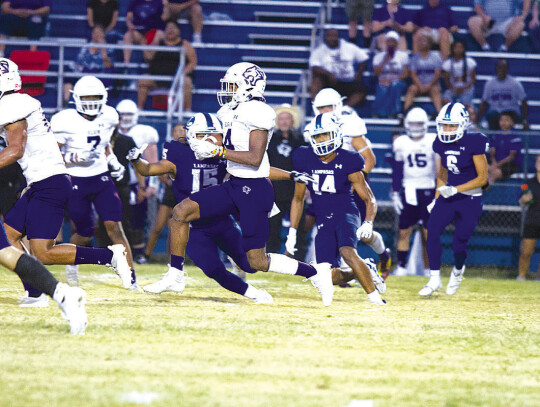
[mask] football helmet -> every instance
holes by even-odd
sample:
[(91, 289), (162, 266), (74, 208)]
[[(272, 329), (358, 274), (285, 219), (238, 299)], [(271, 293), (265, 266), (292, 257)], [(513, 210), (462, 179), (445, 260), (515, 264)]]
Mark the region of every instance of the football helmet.
[(319, 108), (326, 106), (333, 106), (333, 111), (336, 115), (340, 115), (343, 107), (343, 97), (335, 90), (331, 88), (324, 88), (318, 92), (313, 101), (312, 107), (315, 115), (321, 114)]
[(22, 85), (21, 78), (18, 71), (18, 67), (15, 63), (8, 59), (4, 58), (0, 58), (0, 98), (7, 92), (12, 91), (16, 91), (20, 90)]
[(242, 62), (234, 65), (229, 68), (222, 79), (220, 79), (221, 89), (217, 94), (218, 102), (222, 106), (230, 102), (236, 105), (240, 103), (245, 102), (257, 97), (262, 99), (266, 85), (266, 76), (260, 67), (254, 64), (246, 62)]
[[(305, 132), (307, 135), (315, 154), (319, 156), (323, 156), (331, 153), (341, 147), (343, 139), (341, 128), (341, 126), (333, 112), (327, 112), (316, 116), (306, 127)], [(329, 140), (317, 141), (320, 135), (326, 134), (327, 132), (330, 136)]]
[(137, 125), (138, 121), (138, 108), (136, 104), (132, 100), (128, 99), (124, 99), (117, 104), (116, 109), (119, 115), (119, 127), (124, 130), (128, 130)]
[[(76, 83), (72, 91), (76, 109), (80, 113), (91, 116), (95, 116), (99, 114), (106, 103), (108, 94), (107, 90), (101, 81), (94, 76), (82, 76)], [(97, 100), (82, 100), (83, 97), (92, 97), (90, 96), (99, 97)]]
[(404, 126), (406, 130), (407, 135), (412, 138), (422, 138), (426, 133), (428, 129), (428, 117), (426, 112), (422, 108), (416, 107), (408, 112), (404, 120)]
[(197, 113), (187, 122), (185, 127), (186, 131), (186, 138), (188, 142), (197, 139), (197, 135), (202, 134), (206, 135), (201, 140), (210, 140), (216, 143), (218, 142), (217, 138), (213, 135), (218, 134), (222, 135), (223, 132), (221, 123), (215, 114), (207, 113)]
[[(440, 141), (444, 143), (452, 143), (462, 138), (469, 124), (469, 113), (463, 104), (459, 103), (447, 103), (441, 110), (436, 118), (437, 130), (437, 134)], [(457, 125), (457, 129), (449, 131), (442, 130), (445, 124)]]

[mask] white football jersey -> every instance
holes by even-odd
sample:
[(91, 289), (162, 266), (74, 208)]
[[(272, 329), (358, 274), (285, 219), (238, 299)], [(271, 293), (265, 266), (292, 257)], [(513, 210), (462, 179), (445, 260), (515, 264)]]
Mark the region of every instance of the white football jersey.
[(28, 185), (42, 180), (55, 175), (67, 173), (61, 153), (55, 138), (51, 130), (50, 125), (45, 116), (41, 107), (41, 103), (37, 99), (25, 94), (14, 93), (3, 96), (0, 100), (0, 136), (6, 138), (7, 134), (4, 127), (9, 124), (25, 119), (27, 122), (27, 139), (24, 153), (22, 157), (18, 160)]
[(108, 166), (105, 152), (107, 147), (110, 143), (111, 137), (119, 121), (119, 116), (115, 109), (109, 106), (104, 105), (101, 112), (94, 120), (88, 120), (85, 118), (74, 109), (66, 109), (54, 115), (51, 120), (51, 126), (58, 143), (64, 145), (62, 147), (64, 154), (70, 152), (75, 153), (94, 150), (100, 155), (90, 166), (76, 165), (67, 168), (68, 173), (73, 176), (80, 177), (89, 177), (101, 174), (108, 171)]
[[(276, 115), (273, 109), (265, 103), (260, 101), (253, 100), (248, 102), (240, 103), (235, 109), (231, 109), (228, 105), (224, 105), (217, 113), (218, 117), (222, 123), (224, 135), (224, 146), (231, 146), (236, 151), (249, 151), (249, 140), (251, 131), (256, 130), (268, 130), (268, 135), (267, 148), (271, 138), (275, 124)], [(241, 178), (257, 178), (268, 177), (270, 172), (270, 165), (266, 150), (264, 156), (259, 167), (255, 167), (230, 161), (227, 161), (227, 171), (232, 175)]]
[[(352, 141), (354, 137), (365, 136), (367, 132), (365, 121), (361, 118), (351, 109), (344, 107), (342, 113), (340, 117), (341, 128), (343, 136), (343, 143), (342, 148), (349, 151), (355, 152), (356, 150), (353, 145)], [(369, 140), (366, 139), (369, 146), (370, 145)]]
[(137, 124), (130, 129), (127, 133), (121, 133), (127, 136), (132, 138), (138, 148), (141, 148), (145, 144), (149, 145), (153, 144), (157, 144), (159, 141), (159, 137), (158, 133), (156, 129), (150, 126), (141, 124)]
[(403, 185), (405, 188), (426, 189), (435, 188), (436, 167), (437, 155), (432, 148), (433, 143), (437, 135), (433, 133), (427, 133), (424, 137), (419, 140), (414, 140), (407, 135), (402, 135), (396, 138), (393, 143), (393, 150), (396, 161), (402, 161), (404, 164), (403, 177)]

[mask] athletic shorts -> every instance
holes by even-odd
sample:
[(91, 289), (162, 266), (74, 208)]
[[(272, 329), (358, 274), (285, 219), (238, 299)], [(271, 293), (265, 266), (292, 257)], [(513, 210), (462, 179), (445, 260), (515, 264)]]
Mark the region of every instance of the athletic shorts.
[(315, 240), (315, 250), (317, 263), (328, 262), (334, 266), (338, 266), (340, 255), (339, 248), (348, 246), (356, 248), (358, 241), (356, 234), (357, 229), (360, 227), (361, 223), (360, 215), (357, 213), (348, 213), (342, 214), (335, 213), (325, 216), (317, 216), (317, 234)]
[(162, 198), (160, 203), (171, 208), (175, 207), (177, 203), (172, 186), (168, 185), (165, 188), (163, 195), (163, 198)]
[(525, 219), (524, 226), (522, 236), (522, 238), (529, 239), (540, 239), (540, 223), (537, 219), (532, 219), (531, 220), (529, 216)]
[(373, 16), (374, 8), (374, 0), (346, 0), (345, 4), (345, 8), (349, 21), (357, 21), (360, 16), (363, 21), (371, 21)]

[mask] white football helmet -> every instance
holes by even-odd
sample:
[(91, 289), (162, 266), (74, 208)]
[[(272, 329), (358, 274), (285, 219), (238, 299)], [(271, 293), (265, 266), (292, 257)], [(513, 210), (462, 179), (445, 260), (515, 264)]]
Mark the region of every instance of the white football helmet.
[(404, 120), (404, 126), (406, 130), (407, 135), (412, 138), (422, 138), (426, 133), (428, 129), (428, 118), (427, 114), (423, 109), (419, 107), (415, 107), (408, 112)]
[[(76, 109), (79, 112), (91, 116), (97, 116), (101, 111), (103, 106), (106, 104), (108, 95), (107, 90), (101, 81), (94, 76), (82, 76), (76, 83), (72, 92), (75, 103)], [(94, 96), (100, 97), (96, 100), (83, 100), (80, 98)]]
[(223, 135), (222, 124), (216, 115), (211, 113), (197, 113), (187, 122), (185, 127), (186, 131), (186, 138), (188, 142), (197, 139), (197, 135), (202, 134), (206, 135), (201, 140), (210, 140), (215, 143), (218, 141), (214, 134), (218, 134)]
[(20, 90), (22, 85), (21, 78), (18, 71), (18, 67), (15, 63), (8, 59), (4, 58), (0, 58), (0, 98), (7, 92), (12, 91), (16, 91)]
[(136, 104), (132, 100), (128, 99), (124, 99), (117, 104), (116, 109), (119, 115), (119, 124), (120, 128), (124, 130), (128, 130), (137, 125), (138, 121), (138, 108)]
[(234, 65), (229, 68), (222, 79), (220, 79), (221, 89), (217, 94), (218, 102), (222, 106), (230, 102), (237, 104), (251, 100), (254, 98), (262, 98), (266, 87), (266, 76), (260, 67), (254, 64), (246, 62), (242, 62)]
[[(452, 143), (462, 138), (469, 124), (469, 113), (463, 104), (459, 103), (447, 103), (441, 110), (436, 118), (437, 130), (437, 134), (440, 141), (444, 143)], [(457, 125), (457, 129), (450, 131), (443, 131), (443, 124), (450, 124)]]
[[(341, 129), (341, 125), (338, 121), (337, 117), (331, 112), (327, 112), (316, 116), (305, 128), (305, 133), (307, 133), (308, 138), (315, 153), (319, 156), (323, 156), (331, 153), (341, 147), (343, 139)], [(316, 136), (326, 133), (330, 133), (330, 137), (328, 140), (320, 141), (315, 140)]]
[(312, 107), (315, 115), (321, 114), (319, 108), (326, 106), (333, 106), (333, 111), (336, 115), (340, 115), (343, 107), (343, 97), (335, 90), (331, 88), (324, 88), (318, 92), (313, 101)]

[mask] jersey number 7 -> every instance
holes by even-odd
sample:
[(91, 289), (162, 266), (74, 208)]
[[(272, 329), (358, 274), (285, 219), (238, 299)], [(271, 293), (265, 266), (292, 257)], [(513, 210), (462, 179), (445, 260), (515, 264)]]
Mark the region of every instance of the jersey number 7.
[(87, 138), (87, 142), (89, 143), (93, 143), (92, 150), (95, 150), (99, 144), (101, 140), (100, 136), (88, 136)]

